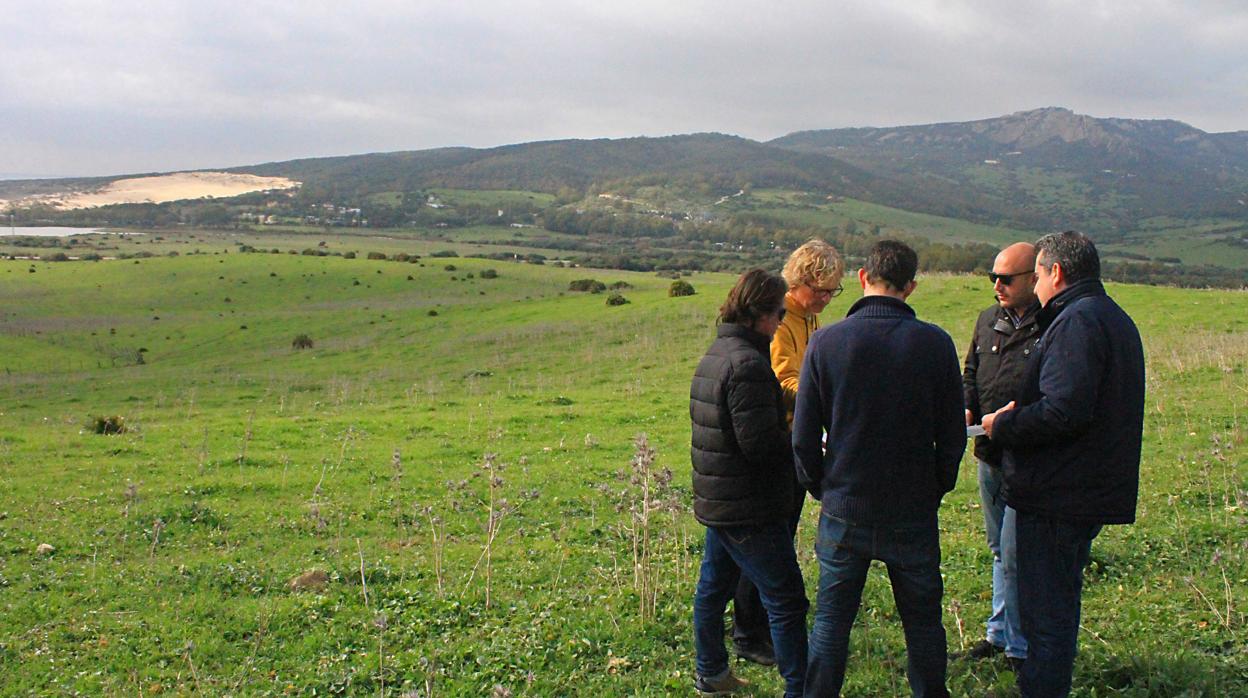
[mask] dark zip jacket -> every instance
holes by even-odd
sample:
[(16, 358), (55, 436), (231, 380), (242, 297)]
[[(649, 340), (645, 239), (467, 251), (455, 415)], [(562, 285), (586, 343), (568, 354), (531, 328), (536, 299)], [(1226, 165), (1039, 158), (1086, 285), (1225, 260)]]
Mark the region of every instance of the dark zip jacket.
[(695, 519), (707, 526), (722, 527), (754, 525), (789, 521), (794, 504), (795, 480), (790, 442), (780, 385), (770, 365), (769, 338), (739, 324), (725, 323), (717, 328), (717, 337), (700, 362), (693, 377), (690, 394), (692, 477)]
[(995, 421), (992, 441), (1004, 447), (1003, 465), (1006, 482), (1006, 501), (1015, 509), (1083, 523), (1120, 524), (1134, 522), (1138, 491), (1145, 388), (1143, 345), (1134, 322), (1106, 293), (1100, 281), (1084, 280), (1061, 291), (1038, 314), (1043, 334), (1032, 357), (1017, 409), (1002, 413)]
[[(984, 415), (993, 412), (1018, 397), (1026, 376), (1028, 361), (1040, 336), (1038, 324), (1039, 303), (1035, 302), (1027, 308), (1017, 329), (1005, 310), (998, 303), (982, 311), (978, 318), (964, 364), (963, 386), (966, 409), (971, 411), (975, 423), (979, 423)], [(977, 458), (993, 466), (1000, 467), (1002, 454), (1000, 446), (994, 444), (984, 435), (975, 438), (974, 454)]]
[[(905, 302), (888, 296), (867, 296), (855, 303), (844, 320), (815, 332), (803, 363), (793, 425), (793, 443), (799, 481), (822, 503), (823, 513), (864, 525), (933, 524), (943, 494), (953, 488), (966, 443), (962, 393), (956, 350), (948, 334), (935, 325), (918, 320)], [(827, 431), (826, 450), (821, 445), (821, 436)]]

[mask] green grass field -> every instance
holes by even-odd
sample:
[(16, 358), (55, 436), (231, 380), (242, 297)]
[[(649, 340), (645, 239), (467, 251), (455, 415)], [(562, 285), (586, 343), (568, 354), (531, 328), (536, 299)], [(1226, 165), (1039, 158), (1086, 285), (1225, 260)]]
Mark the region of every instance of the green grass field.
[[(733, 280), (729, 275), (689, 275), (697, 296), (668, 298), (669, 280), (646, 274), (526, 265), (475, 259), (424, 259), (419, 263), (233, 252), (98, 263), (0, 261), (0, 695), (317, 695), (470, 696), (691, 695), (693, 658), (690, 604), (703, 533), (690, 514), (687, 390), (693, 368), (712, 337), (715, 311)], [(1075, 696), (1224, 696), (1248, 693), (1248, 466), (1243, 455), (1248, 395), (1248, 293), (1110, 286), (1142, 328), (1148, 357), (1148, 400), (1138, 524), (1107, 529), (1096, 541), (1087, 577)], [(941, 511), (946, 626), (952, 650), (978, 641), (990, 601), (990, 563), (970, 458)], [(846, 696), (904, 695), (904, 644), (883, 568), (873, 569), (854, 634)], [(912, 300), (920, 316), (943, 325), (964, 349), (976, 313), (992, 299), (982, 278), (925, 276)], [(1015, 695), (1005, 665), (954, 663), (949, 678), (954, 695)], [(627, 305), (608, 307), (604, 296), (567, 292), (570, 280), (627, 281)], [(798, 543), (810, 593), (814, 591), (813, 537), (817, 506), (808, 503)], [(783, 685), (773, 669), (735, 665), (753, 684), (747, 696), (775, 695)], [(652, 469), (633, 465), (634, 439), (643, 432), (656, 453)], [(324, 589), (292, 590), (287, 582), (312, 569), (327, 573)], [(125, 433), (96, 435), (93, 418), (124, 417)], [(854, 299), (848, 292), (827, 308), (825, 322), (841, 316)], [(291, 347), (299, 333), (314, 340), (310, 350)], [(203, 248), (234, 248), (225, 238)]]

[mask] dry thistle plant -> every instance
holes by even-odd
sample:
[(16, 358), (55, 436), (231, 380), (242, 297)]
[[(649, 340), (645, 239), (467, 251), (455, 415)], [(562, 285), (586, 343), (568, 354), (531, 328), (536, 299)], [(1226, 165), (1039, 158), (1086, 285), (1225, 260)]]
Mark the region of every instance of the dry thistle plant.
[(444, 519), (434, 515), (434, 507), (425, 505), (423, 512), (428, 519), (430, 527), (432, 559), (439, 596), (444, 595), (444, 562), (446, 535), (446, 524)]
[(255, 412), (253, 408), (249, 413), (239, 453), (235, 460), (240, 465), (244, 464), (249, 443), (253, 437), (253, 427)]
[(673, 514), (673, 531), (677, 530), (675, 512), (679, 505), (672, 487), (673, 474), (669, 469), (655, 470), (656, 451), (649, 445), (647, 435), (641, 432), (634, 440), (635, 452), (631, 462), (631, 472), (628, 476), (629, 489), (625, 493), (629, 499), (630, 522), (627, 526), (632, 550), (633, 572), (633, 586), (639, 600), (639, 614), (644, 621), (653, 618), (657, 609), (660, 573), (654, 561), (658, 542), (662, 539), (661, 531), (652, 530), (653, 514), (666, 510)]

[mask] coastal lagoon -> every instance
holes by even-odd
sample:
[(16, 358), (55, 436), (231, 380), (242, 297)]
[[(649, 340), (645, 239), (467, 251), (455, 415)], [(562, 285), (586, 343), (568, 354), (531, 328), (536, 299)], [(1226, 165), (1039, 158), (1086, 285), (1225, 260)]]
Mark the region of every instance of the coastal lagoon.
[(64, 237), (95, 234), (108, 235), (142, 235), (143, 233), (107, 230), (96, 228), (89, 228), (49, 226), (45, 227), (14, 227), (0, 228), (3, 231), (0, 236), (14, 237), (18, 236), (39, 237)]

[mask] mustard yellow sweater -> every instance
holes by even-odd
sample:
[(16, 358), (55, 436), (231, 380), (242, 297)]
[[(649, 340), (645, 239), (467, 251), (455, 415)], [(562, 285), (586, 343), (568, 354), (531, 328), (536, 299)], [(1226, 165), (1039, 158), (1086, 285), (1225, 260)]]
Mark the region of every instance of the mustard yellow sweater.
[(810, 337), (819, 326), (818, 317), (805, 311), (793, 299), (786, 295), (785, 299), (786, 315), (771, 342), (770, 349), (772, 367), (781, 385), (788, 421), (792, 422), (801, 365)]

